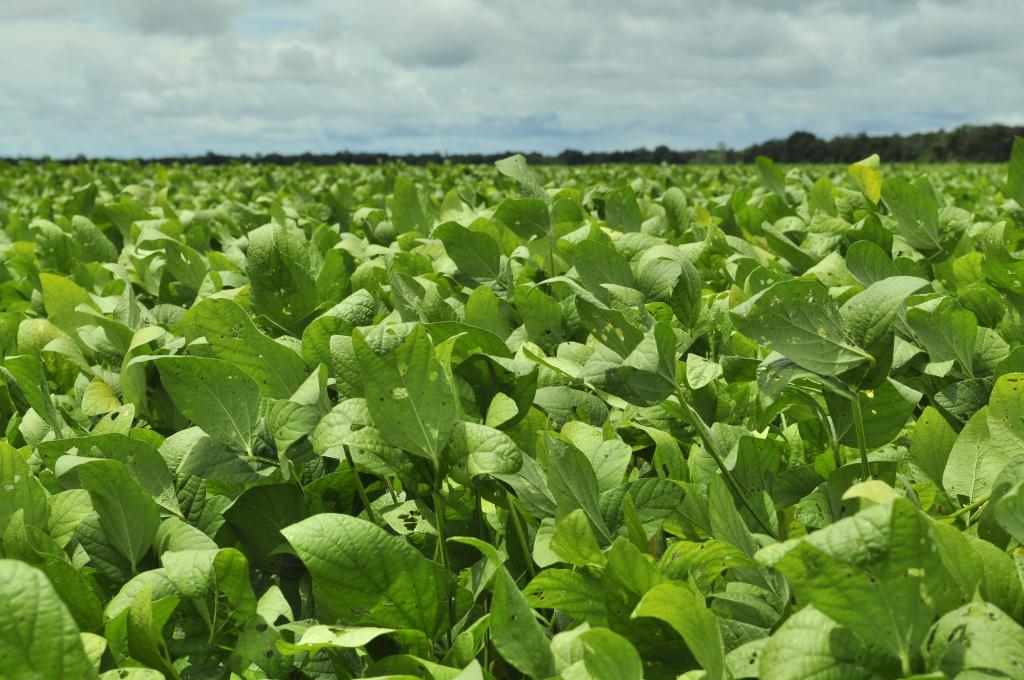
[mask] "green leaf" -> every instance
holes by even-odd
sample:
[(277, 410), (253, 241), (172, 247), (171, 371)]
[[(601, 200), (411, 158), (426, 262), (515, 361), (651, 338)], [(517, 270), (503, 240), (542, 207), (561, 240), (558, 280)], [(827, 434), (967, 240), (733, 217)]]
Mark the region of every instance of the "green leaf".
[(591, 564), (603, 564), (605, 560), (592, 530), (586, 514), (582, 509), (576, 509), (557, 520), (550, 544), (551, 550), (568, 563), (578, 566), (585, 566)]
[[(888, 378), (875, 389), (858, 393), (863, 420), (863, 432), (866, 446), (870, 449), (878, 448), (892, 441), (904, 428), (910, 420), (923, 394)], [(840, 443), (852, 447), (858, 446), (852, 400), (826, 391), (825, 398), (832, 421)]]
[(531, 287), (521, 286), (516, 288), (514, 296), (516, 306), (522, 316), (525, 327), (530, 339), (545, 349), (555, 348), (562, 340), (562, 309), (557, 302), (538, 287)]
[(273, 222), (248, 233), (249, 246), (246, 255), (246, 271), (251, 284), (251, 301), (253, 312), (265, 316), (278, 326), (298, 336), (318, 304), (317, 286), (314, 274), (320, 263), (319, 253), (314, 254), (302, 231)]
[(632, 613), (632, 617), (651, 617), (665, 621), (681, 636), (710, 680), (721, 680), (725, 678), (725, 652), (721, 633), (716, 617), (706, 605), (703, 595), (692, 584), (672, 581), (662, 583), (651, 588), (643, 597)]
[(1021, 444), (1011, 435), (1001, 435), (990, 430), (989, 407), (984, 407), (971, 417), (959, 434), (949, 454), (942, 479), (943, 487), (951, 494), (962, 496), (970, 503), (989, 492), (998, 474), (1013, 458), (1024, 454)]
[(424, 327), (418, 324), (400, 344), (384, 352), (377, 352), (358, 331), (353, 336), (353, 345), (365, 382), (366, 403), (374, 423), (389, 444), (431, 461), (436, 470), (441, 462), (441, 455), (454, 429), (456, 421), (456, 403), (452, 388)]
[(806, 606), (784, 622), (761, 648), (758, 665), (760, 677), (776, 680), (802, 680), (806, 678), (857, 678), (898, 677), (899, 661), (868, 646), (850, 630), (840, 626), (812, 606)]
[(1024, 207), (1024, 137), (1015, 137), (1011, 153), (1009, 164), (1007, 181), (1004, 190), (1006, 197), (1015, 200), (1019, 206)]
[(698, 390), (710, 384), (723, 375), (723, 370), (720, 364), (705, 359), (699, 355), (691, 354), (686, 355), (686, 380), (691, 389)]
[(521, 191), (530, 198), (547, 200), (547, 195), (533, 171), (529, 168), (525, 157), (519, 153), (509, 157), (495, 161), (495, 165), (500, 173), (512, 179), (518, 184)]
[(259, 418), (260, 393), (257, 385), (244, 371), (234, 364), (224, 360), (186, 356), (171, 356), (152, 359), (159, 370), (162, 382), (178, 410), (212, 437), (245, 451), (250, 451)]
[(816, 281), (792, 280), (776, 284), (730, 311), (733, 321), (742, 333), (784, 355), (802, 367), (821, 375), (835, 376), (872, 358), (848, 338), (840, 313), (825, 287)]
[(598, 499), (599, 489), (595, 472), (589, 460), (578, 450), (570, 446), (559, 446), (549, 452), (548, 484), (557, 502), (558, 517), (564, 517), (578, 508), (585, 514), (598, 538), (606, 544), (611, 541), (611, 535), (600, 512)]
[(491, 642), (502, 657), (517, 670), (536, 680), (550, 677), (554, 672), (554, 662), (546, 633), (536, 619), (527, 600), (505, 568), (496, 550), (490, 545), (475, 538), (458, 538), (453, 540), (475, 547), (482, 553), (495, 570), (490, 624)]
[(394, 632), (392, 628), (369, 627), (345, 628), (323, 625), (313, 625), (303, 630), (294, 643), (282, 641), (277, 642), (277, 649), (287, 655), (293, 655), (305, 652), (310, 654), (314, 654), (322, 649), (338, 648), (343, 649), (362, 647), (381, 636)]
[(640, 231), (642, 216), (633, 190), (628, 184), (610, 192), (605, 199), (605, 210), (606, 220), (609, 228), (623, 232), (636, 232)]
[(433, 638), (449, 627), (447, 605), (450, 589), (448, 572), (440, 565), (425, 558), (406, 540), (389, 534), (370, 522), (346, 515), (322, 513), (285, 528), (281, 532), (305, 564), (313, 578), (314, 597), (323, 615), (347, 624), (371, 624), (387, 627), (416, 629)]
[(65, 425), (52, 400), (44, 367), (37, 357), (29, 355), (9, 356), (4, 359), (4, 375), (9, 387), (12, 381), (27, 403), (44, 421), (57, 436), (63, 435)]
[(19, 561), (5, 559), (0, 561), (0, 678), (97, 678), (96, 671), (86, 655), (76, 624), (43, 572)]
[(531, 198), (517, 199), (509, 198), (501, 202), (495, 210), (493, 216), (495, 220), (505, 225), (521, 238), (527, 240), (533, 237), (541, 238), (550, 234), (550, 219), (547, 205), (542, 198)]
[(513, 440), (503, 432), (488, 426), (469, 422), (460, 421), (455, 425), (450, 442), (450, 446), (455, 460), (465, 460), (466, 467), (470, 475), (495, 474), (512, 474), (519, 470), (522, 464), (522, 452)]
[(906, 313), (907, 323), (927, 352), (931, 361), (937, 363), (955, 360), (967, 376), (974, 377), (973, 358), (978, 325), (976, 318), (972, 312), (960, 308), (952, 298), (943, 297), (920, 304), (908, 309)]
[(187, 312), (182, 322), (184, 333), (190, 341), (203, 337), (212, 357), (230, 362), (246, 373), (256, 384), (263, 396), (288, 399), (306, 378), (306, 371), (301, 357), (291, 349), (265, 335), (257, 329), (248, 313), (232, 300), (221, 298), (211, 298), (199, 302)]
[(927, 406), (918, 417), (913, 430), (910, 450), (913, 463), (923, 471), (932, 481), (941, 486), (943, 482), (943, 476), (950, 453), (957, 439), (957, 433), (941, 414), (933, 406)]
[(500, 264), (501, 251), (498, 243), (485, 233), (468, 229), (455, 222), (445, 222), (434, 229), (433, 235), (444, 243), (446, 252), (455, 263), (461, 274), (477, 279), (486, 280), (497, 280), (501, 277)]
[(846, 263), (847, 269), (863, 286), (869, 286), (899, 273), (889, 256), (882, 248), (872, 241), (857, 241), (848, 248), (846, 255)]
[(577, 621), (604, 625), (607, 621), (604, 587), (599, 579), (585, 572), (566, 569), (546, 569), (536, 576), (524, 589), (524, 593), (530, 606), (537, 609), (558, 609)]
[(879, 170), (880, 159), (877, 153), (870, 156), (847, 167), (849, 173), (862, 192), (872, 203), (877, 204), (881, 196), (882, 187), (881, 174)]
[(4, 533), (8, 523), (16, 512), (22, 512), (22, 521), (27, 525), (46, 529), (50, 518), (50, 508), (46, 492), (40, 483), (33, 476), (29, 465), (18, 451), (4, 441), (0, 445), (0, 538)]
[(942, 239), (939, 227), (938, 207), (933, 196), (901, 177), (891, 177), (882, 183), (881, 196), (896, 218), (897, 224), (897, 232), (913, 247), (924, 251), (942, 249)]
[(873, 506), (805, 537), (762, 549), (757, 556), (758, 560), (779, 570), (787, 578), (799, 603), (812, 605), (839, 624), (851, 630), (866, 642), (886, 651), (909, 665), (935, 617), (964, 595), (951, 586), (926, 520), (907, 499), (898, 499), (890, 504)]
[(907, 297), (928, 285), (928, 281), (917, 277), (893, 276), (871, 284), (865, 290), (850, 298), (840, 309), (843, 324), (848, 335), (858, 346), (866, 349), (875, 359), (877, 363), (888, 363), (891, 359), (893, 341), (892, 337), (894, 324), (898, 313), (904, 306)]
[(995, 518), (1005, 531), (1016, 539), (1019, 543), (1024, 544), (1024, 481), (1017, 483), (998, 500), (995, 505)]
[(1018, 677), (1024, 665), (1024, 628), (991, 603), (973, 602), (945, 615), (936, 623), (925, 650), (930, 668), (944, 673), (946, 677), (1003, 677), (1007, 678)]
[(582, 680), (640, 680), (644, 675), (644, 668), (639, 654), (634, 646), (624, 637), (604, 627), (592, 628), (585, 624), (572, 630), (556, 635), (552, 642), (552, 651), (556, 658), (556, 668), (560, 678), (578, 678)]
[(153, 499), (131, 475), (122, 463), (112, 460), (96, 460), (77, 466), (76, 471), (81, 485), (88, 493), (99, 518), (100, 525), (107, 538), (117, 550), (134, 568), (150, 548), (160, 523), (159, 509)]
[(395, 180), (393, 192), (393, 199), (390, 204), (392, 220), (396, 230), (400, 234), (411, 231), (417, 231), (424, 234), (428, 232), (433, 222), (433, 218), (427, 211), (416, 186), (408, 177), (402, 176)]
[(307, 516), (303, 492), (294, 484), (282, 483), (257, 486), (245, 490), (223, 512), (223, 516), (238, 538), (254, 558), (260, 560), (268, 558), (286, 541), (281, 531), (286, 527), (299, 522)]
[(781, 170), (770, 158), (763, 156), (759, 156), (754, 160), (761, 183), (772, 192), (784, 200), (787, 200), (785, 189), (785, 177)]
[(623, 255), (614, 248), (601, 242), (587, 239), (581, 242), (576, 247), (574, 253), (575, 258), (574, 264), (582, 284), (596, 295), (603, 291), (602, 286), (608, 284), (630, 287), (634, 286), (633, 275), (629, 263)]

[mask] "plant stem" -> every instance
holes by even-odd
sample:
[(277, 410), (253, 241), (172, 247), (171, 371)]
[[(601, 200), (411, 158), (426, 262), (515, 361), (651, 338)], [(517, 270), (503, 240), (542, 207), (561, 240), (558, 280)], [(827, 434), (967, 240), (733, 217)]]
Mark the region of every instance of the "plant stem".
[(554, 262), (554, 245), (555, 237), (552, 230), (548, 235), (548, 241), (549, 277), (555, 277)]
[[(442, 563), (446, 570), (451, 574), (452, 570), (445, 529), (445, 506), (441, 494), (435, 490), (432, 494), (432, 499)], [(449, 593), (447, 602), (449, 617), (449, 626), (446, 633), (447, 643), (450, 649), (452, 643), (452, 629), (456, 622), (456, 616), (454, 595)]]
[(862, 472), (863, 480), (866, 481), (871, 479), (870, 467), (868, 459), (866, 440), (864, 429), (862, 413), (860, 402), (860, 393), (856, 392), (856, 397), (852, 402), (855, 429), (862, 466)]
[(766, 533), (773, 538), (778, 539), (775, 533), (766, 523), (756, 511), (739, 484), (726, 465), (724, 456), (720, 450), (710, 430), (686, 399), (680, 386), (676, 384), (676, 396), (691, 425), (698, 433), (707, 451), (715, 461), (730, 488)]
[(945, 517), (950, 518), (955, 518), (967, 513), (969, 513), (980, 507), (989, 501), (991, 497), (991, 491), (979, 497), (967, 505), (962, 506)]
[(506, 499), (511, 522), (513, 526), (513, 530), (516, 536), (519, 546), (523, 553), (529, 575), (532, 580), (536, 575), (531, 553), (528, 548), (528, 543), (510, 492), (506, 489)]
[(398, 500), (392, 484), (390, 480), (386, 476), (382, 478), (386, 487), (386, 488), (390, 495), (392, 502), (397, 505), (399, 501)]
[(353, 474), (360, 499), (366, 510), (369, 520), (376, 524), (380, 524), (371, 505), (348, 446), (342, 446), (344, 453), (349, 466)]

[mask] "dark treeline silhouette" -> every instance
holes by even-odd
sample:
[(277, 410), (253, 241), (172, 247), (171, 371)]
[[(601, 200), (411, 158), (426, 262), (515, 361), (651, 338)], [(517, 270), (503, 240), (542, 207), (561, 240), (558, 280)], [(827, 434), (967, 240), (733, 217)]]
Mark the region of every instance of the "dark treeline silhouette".
[[(1008, 159), (1014, 136), (1024, 136), (1024, 128), (993, 124), (983, 126), (965, 125), (950, 131), (943, 130), (903, 135), (869, 135), (865, 133), (822, 139), (809, 132), (798, 131), (783, 139), (775, 139), (736, 150), (721, 146), (717, 149), (695, 150), (674, 150), (664, 146), (607, 152), (567, 149), (554, 156), (533, 152), (524, 154), (531, 164), (581, 165), (602, 163), (711, 164), (751, 162), (758, 156), (766, 156), (782, 163), (852, 163), (877, 152), (885, 162), (1004, 162)], [(444, 154), (440, 153), (404, 154), (341, 151), (333, 153), (226, 155), (210, 152), (204, 155), (129, 159), (75, 157), (55, 160), (59, 163), (68, 164), (97, 160), (133, 160), (144, 163), (218, 165), (233, 163), (331, 165), (340, 163), (369, 165), (397, 161), (413, 165), (441, 163), (489, 164), (516, 152), (510, 151), (492, 154), (469, 153)], [(0, 160), (50, 162), (51, 158), (8, 158)]]

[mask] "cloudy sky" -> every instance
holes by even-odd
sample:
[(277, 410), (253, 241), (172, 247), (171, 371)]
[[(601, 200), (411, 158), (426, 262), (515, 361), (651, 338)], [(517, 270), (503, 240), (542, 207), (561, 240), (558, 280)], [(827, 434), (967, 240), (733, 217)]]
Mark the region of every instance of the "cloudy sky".
[(675, 148), (739, 146), (803, 129), (823, 136), (859, 132), (905, 132), (988, 122), (1024, 123), (1024, 3), (1020, 0), (631, 0), (157, 0), (0, 0), (0, 155), (142, 155), (353, 150), (392, 151), (603, 150), (665, 144)]

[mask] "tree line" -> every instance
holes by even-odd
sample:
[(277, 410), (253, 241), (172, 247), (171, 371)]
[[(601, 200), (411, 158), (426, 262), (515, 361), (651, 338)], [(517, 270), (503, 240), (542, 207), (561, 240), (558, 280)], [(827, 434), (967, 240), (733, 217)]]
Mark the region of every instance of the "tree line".
[[(870, 135), (865, 133), (822, 139), (810, 132), (796, 131), (784, 139), (774, 139), (740, 149), (731, 149), (722, 145), (715, 149), (691, 150), (676, 150), (663, 146), (613, 151), (586, 151), (567, 149), (558, 154), (524, 153), (531, 164), (555, 164), (578, 165), (609, 163), (726, 164), (752, 162), (757, 156), (767, 156), (780, 163), (852, 163), (877, 152), (885, 162), (1005, 162), (1009, 157), (1014, 136), (1024, 136), (1024, 126), (992, 125), (965, 125), (950, 131), (943, 130), (910, 134)], [(332, 153), (225, 155), (212, 152), (197, 156), (174, 156), (132, 159), (143, 163), (219, 165), (232, 163), (333, 165), (341, 163), (370, 165), (397, 161), (412, 165), (425, 165), (439, 163), (489, 164), (516, 152), (512, 151), (490, 154), (443, 154), (439, 153), (403, 154), (341, 151)], [(125, 160), (125, 159), (77, 157), (56, 160), (65, 164), (97, 160)], [(10, 158), (2, 160), (48, 162), (51, 158)]]

